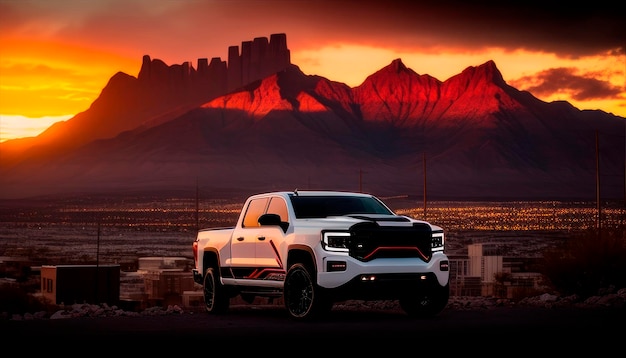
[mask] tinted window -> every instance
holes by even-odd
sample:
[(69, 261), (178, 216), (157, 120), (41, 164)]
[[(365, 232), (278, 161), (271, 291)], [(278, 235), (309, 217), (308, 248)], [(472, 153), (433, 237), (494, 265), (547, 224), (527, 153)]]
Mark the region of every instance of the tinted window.
[(282, 222), (289, 222), (287, 206), (285, 202), (282, 198), (278, 197), (274, 197), (270, 199), (269, 207), (268, 208), (267, 213), (278, 214), (280, 217)]
[(269, 198), (262, 198), (256, 199), (251, 200), (246, 211), (245, 216), (243, 220), (243, 227), (256, 227), (260, 226), (258, 222), (258, 218), (263, 214), (268, 202)]

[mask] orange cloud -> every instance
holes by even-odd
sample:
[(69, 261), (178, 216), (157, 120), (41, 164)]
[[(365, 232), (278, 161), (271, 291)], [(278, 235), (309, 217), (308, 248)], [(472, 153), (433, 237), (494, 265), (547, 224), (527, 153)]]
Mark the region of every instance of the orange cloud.
[(2, 40), (2, 47), (6, 52), (0, 62), (0, 71), (2, 78), (0, 85), (0, 113), (6, 115), (20, 115), (32, 117), (52, 116), (74, 114), (87, 109), (105, 86), (109, 78), (119, 70), (137, 74), (140, 65), (139, 61), (122, 57), (114, 53), (107, 53), (94, 48), (87, 48), (66, 43), (27, 39)]
[(558, 93), (566, 93), (572, 98), (578, 101), (582, 101), (614, 98), (621, 95), (622, 88), (612, 85), (609, 81), (598, 79), (596, 73), (586, 74), (587, 73), (580, 74), (576, 68), (552, 68), (532, 75), (520, 78), (512, 82), (513, 85), (523, 87), (530, 92), (538, 96), (549, 96)]

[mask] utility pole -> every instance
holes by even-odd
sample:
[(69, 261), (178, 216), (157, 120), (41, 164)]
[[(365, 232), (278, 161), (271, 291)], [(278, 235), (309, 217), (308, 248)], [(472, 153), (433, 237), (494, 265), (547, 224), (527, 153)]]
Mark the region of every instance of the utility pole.
[(100, 220), (98, 220), (97, 225), (97, 243), (96, 258), (95, 279), (95, 281), (94, 303), (99, 303), (100, 301), (98, 296), (99, 296), (99, 260), (100, 238)]
[(195, 219), (196, 231), (200, 230), (199, 229), (199, 192), (198, 179), (196, 179), (196, 188), (195, 207)]
[(426, 171), (426, 156), (424, 151), (423, 156), (423, 212), (424, 220), (426, 220), (427, 196), (427, 192)]
[(601, 228), (601, 215), (600, 192), (600, 175), (599, 152), (599, 144), (598, 133), (597, 129), (595, 134), (596, 154), (596, 207), (597, 211), (596, 226), (599, 235)]
[(362, 182), (363, 172), (361, 168), (359, 171), (359, 191), (360, 193), (364, 192), (362, 190)]

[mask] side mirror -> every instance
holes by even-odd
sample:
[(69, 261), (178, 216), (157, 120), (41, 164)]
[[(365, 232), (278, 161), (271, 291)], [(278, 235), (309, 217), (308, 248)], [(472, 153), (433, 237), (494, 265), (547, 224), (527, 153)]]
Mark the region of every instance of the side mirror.
[(286, 222), (282, 222), (280, 216), (276, 214), (268, 213), (264, 214), (259, 217), (258, 222), (261, 226), (280, 226), (283, 230), (285, 233), (288, 227), (288, 223)]

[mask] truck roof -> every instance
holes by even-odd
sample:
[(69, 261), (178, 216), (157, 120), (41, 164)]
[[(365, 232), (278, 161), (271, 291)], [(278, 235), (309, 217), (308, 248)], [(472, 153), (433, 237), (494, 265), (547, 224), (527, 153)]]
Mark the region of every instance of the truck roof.
[(352, 196), (369, 197), (373, 196), (372, 194), (356, 192), (345, 191), (323, 190), (300, 190), (296, 189), (293, 191), (276, 191), (274, 192), (260, 193), (252, 196), (255, 197), (270, 195), (279, 195), (284, 197), (295, 196)]

